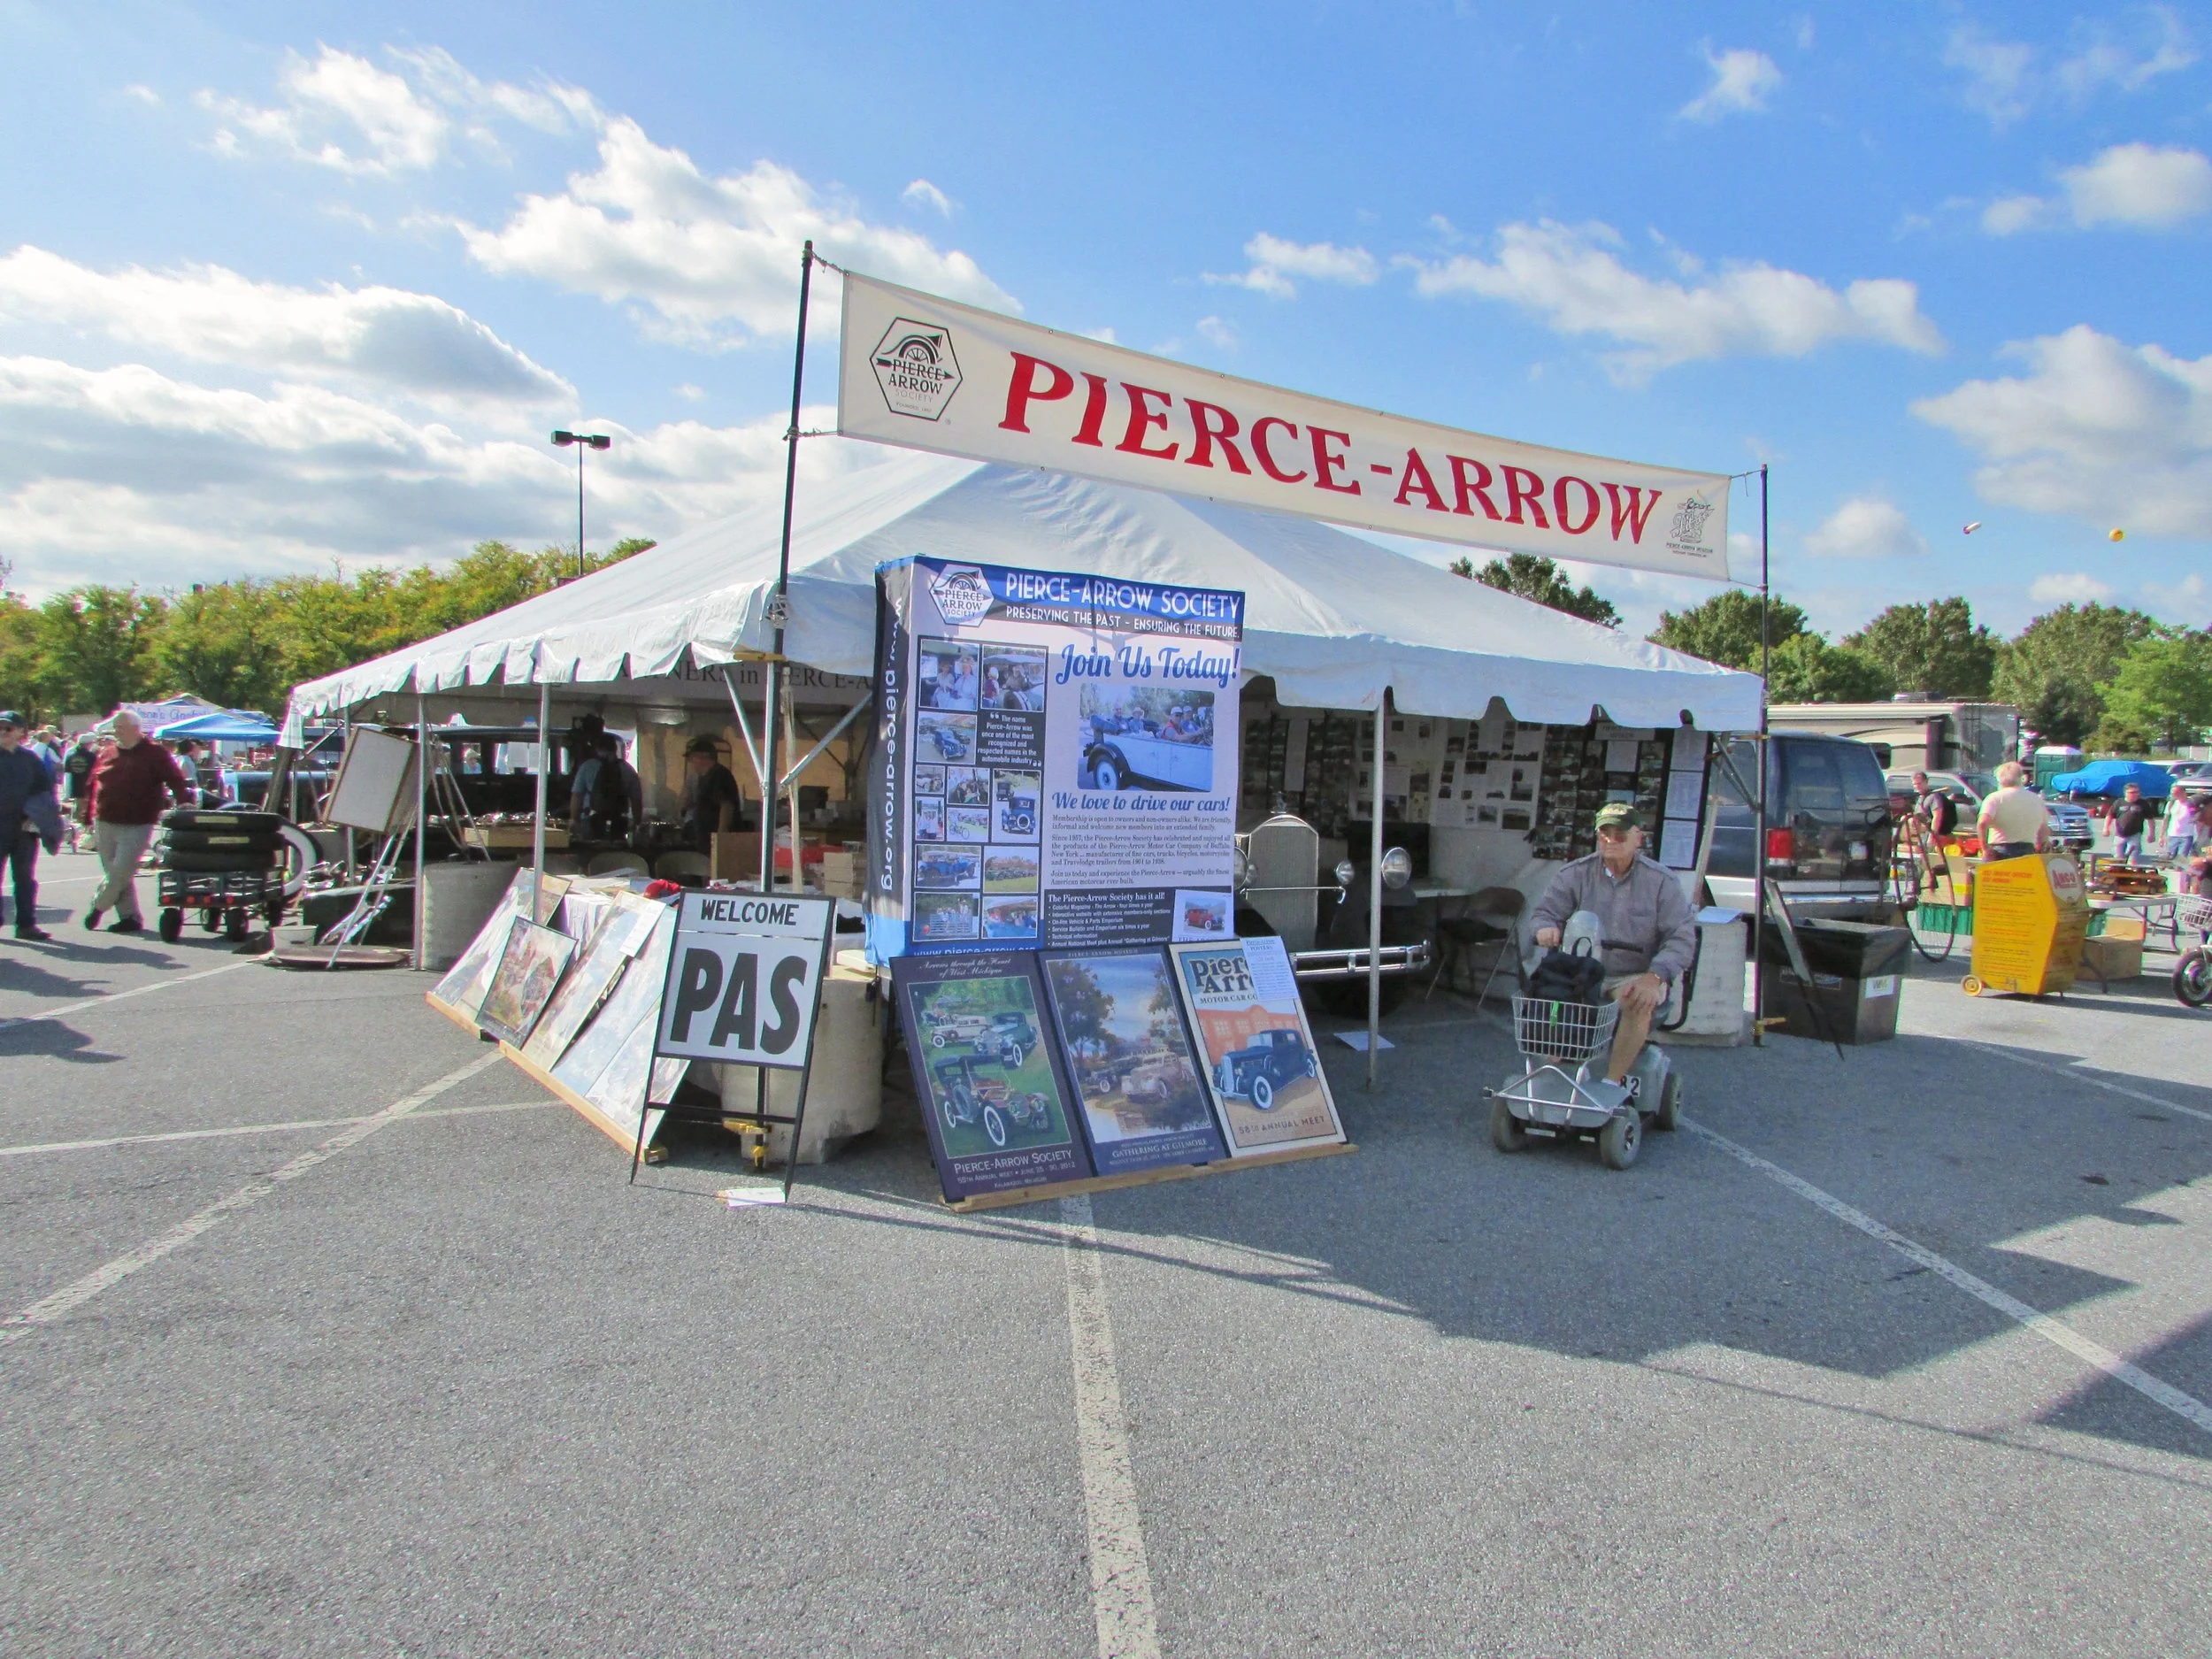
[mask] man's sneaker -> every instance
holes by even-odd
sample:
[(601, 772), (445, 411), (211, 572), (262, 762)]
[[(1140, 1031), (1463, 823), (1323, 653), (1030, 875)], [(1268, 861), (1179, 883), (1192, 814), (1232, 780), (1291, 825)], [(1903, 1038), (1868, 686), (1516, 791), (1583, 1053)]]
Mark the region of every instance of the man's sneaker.
[(102, 911), (96, 908), (87, 910), (83, 918), (83, 926), (87, 931), (97, 931), (101, 924)]
[(19, 939), (37, 942), (47, 942), (51, 941), (53, 935), (35, 925), (27, 926), (18, 926), (15, 930), (15, 936)]
[(106, 931), (114, 933), (136, 933), (144, 932), (143, 922), (136, 917), (123, 917), (110, 925)]

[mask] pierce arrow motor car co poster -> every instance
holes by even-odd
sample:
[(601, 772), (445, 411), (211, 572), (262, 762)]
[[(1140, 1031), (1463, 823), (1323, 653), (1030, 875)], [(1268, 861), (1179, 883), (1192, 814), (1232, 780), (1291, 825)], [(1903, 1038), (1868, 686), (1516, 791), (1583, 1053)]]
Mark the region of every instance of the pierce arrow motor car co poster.
[(838, 431), (875, 442), (1073, 474), (1428, 539), (1721, 580), (1728, 580), (1728, 478), (1564, 451), (1417, 421), (1235, 378), (1015, 319), (849, 273), (844, 280)]
[(1098, 1173), (1107, 1175), (1171, 1164), (1205, 1164), (1227, 1155), (1176, 995), (1173, 969), (1163, 947), (1046, 954), (1044, 975), (1065, 1064), (1081, 1109), (1081, 1120)]
[(1055, 1058), (1034, 951), (999, 951), (898, 958), (893, 964), (894, 988), (930, 1144), (947, 1199), (1087, 1179), (1093, 1174)]
[(870, 943), (879, 960), (915, 953), (1018, 946), (1102, 947), (1231, 935), (1243, 594), (919, 557), (879, 572), (878, 746), (871, 773)]
[(1213, 945), (1178, 945), (1172, 948), (1179, 986), (1197, 1030), (1209, 1087), (1235, 1156), (1346, 1141), (1298, 994), (1294, 972), (1280, 939), (1270, 936)]

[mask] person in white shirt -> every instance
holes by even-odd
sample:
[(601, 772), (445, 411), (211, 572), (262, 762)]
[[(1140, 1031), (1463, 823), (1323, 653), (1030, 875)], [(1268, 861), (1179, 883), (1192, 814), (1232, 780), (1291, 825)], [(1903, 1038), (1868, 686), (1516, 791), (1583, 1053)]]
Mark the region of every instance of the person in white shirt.
[(1982, 801), (1976, 826), (1984, 843), (1984, 860), (1990, 861), (2025, 856), (2042, 850), (2049, 841), (2049, 812), (2041, 797), (2025, 787), (2026, 769), (2016, 762), (2004, 762), (1996, 770), (2000, 788)]

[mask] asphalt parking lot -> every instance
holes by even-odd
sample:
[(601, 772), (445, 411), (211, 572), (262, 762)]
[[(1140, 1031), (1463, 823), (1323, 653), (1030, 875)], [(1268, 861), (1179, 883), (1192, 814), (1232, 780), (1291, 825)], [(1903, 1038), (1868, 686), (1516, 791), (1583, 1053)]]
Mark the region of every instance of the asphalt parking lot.
[(1393, 1018), (1381, 1093), (1361, 1088), (1361, 1056), (1324, 1044), (1358, 1155), (972, 1217), (941, 1208), (918, 1127), (902, 1121), (802, 1178), (793, 1208), (725, 1208), (735, 1166), (693, 1156), (626, 1184), (613, 1145), (422, 1003), (423, 975), (285, 973), (196, 931), (176, 947), (78, 928), (89, 859), (45, 860), (51, 946), (0, 943), (0, 1649), (11, 1655), (1910, 1655), (2212, 1653), (2212, 1018), (2176, 1004), (2158, 978), (2040, 1003), (1961, 995), (1959, 963), (1915, 973), (1897, 1041), (1838, 1054), (1805, 1041), (1683, 1054), (1690, 1125), (1611, 1174), (1586, 1149), (1492, 1150), (1479, 1093), (1513, 1058), (1503, 1024), (1441, 998)]

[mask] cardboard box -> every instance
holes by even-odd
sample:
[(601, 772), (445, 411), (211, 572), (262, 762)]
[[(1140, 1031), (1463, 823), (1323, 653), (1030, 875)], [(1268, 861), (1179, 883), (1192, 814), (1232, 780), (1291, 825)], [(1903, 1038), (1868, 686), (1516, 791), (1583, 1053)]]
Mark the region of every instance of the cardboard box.
[(2142, 972), (2144, 941), (2139, 939), (2121, 938), (2108, 934), (2085, 938), (2082, 942), (2080, 965), (2083, 974), (2098, 979), (2102, 988), (2114, 979), (2139, 978)]
[(712, 837), (710, 856), (710, 879), (715, 880), (757, 881), (759, 875), (761, 837), (757, 832), (716, 833)]

